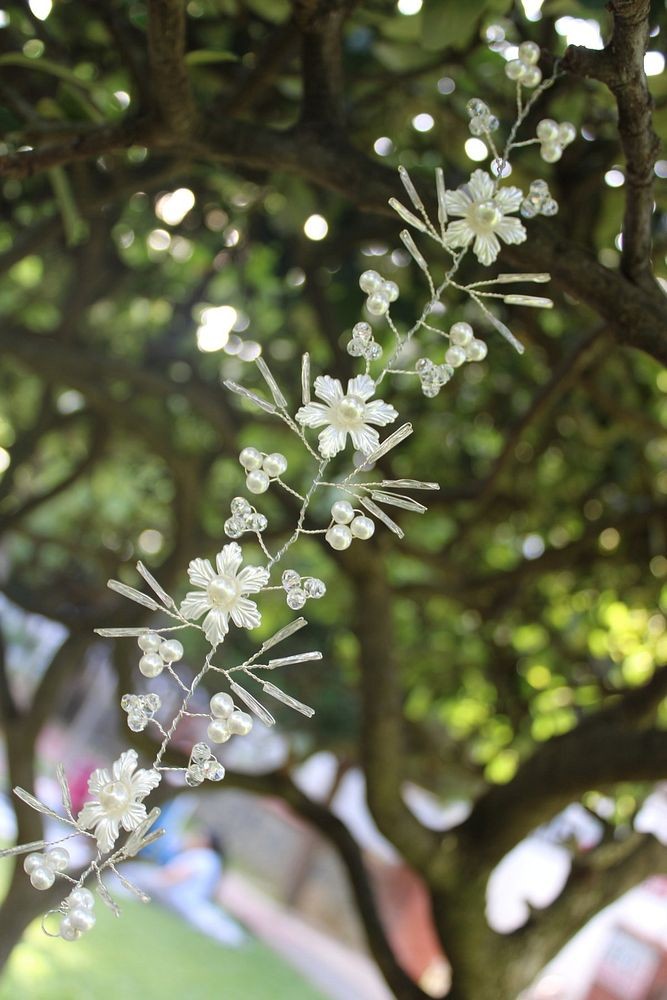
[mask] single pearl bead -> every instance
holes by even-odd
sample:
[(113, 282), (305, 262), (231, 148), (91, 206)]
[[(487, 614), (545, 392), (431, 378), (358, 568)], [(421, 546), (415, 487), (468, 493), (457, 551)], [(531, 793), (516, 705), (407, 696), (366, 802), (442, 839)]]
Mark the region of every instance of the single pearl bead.
[(345, 396), (340, 402), (337, 407), (337, 412), (340, 418), (347, 423), (357, 423), (363, 420), (365, 413), (365, 407), (364, 402), (354, 396)]
[(472, 340), (474, 335), (472, 326), (465, 322), (457, 322), (451, 327), (449, 335), (451, 344), (463, 347), (467, 346)]
[(389, 302), (393, 302), (397, 300), (399, 296), (400, 291), (398, 285), (393, 281), (384, 281), (384, 291), (385, 295), (389, 300)]
[(139, 660), (139, 668), (141, 673), (148, 678), (153, 678), (160, 675), (164, 667), (164, 663), (161, 657), (156, 653), (147, 653)]
[(263, 469), (269, 477), (274, 478), (281, 476), (286, 471), (288, 464), (286, 457), (280, 453), (273, 453), (266, 456), (263, 461)]
[(81, 936), (81, 932), (74, 927), (69, 916), (65, 916), (61, 922), (59, 932), (61, 938), (66, 941), (77, 941)]
[(466, 350), (466, 356), (469, 361), (482, 361), (487, 355), (487, 345), (482, 341), (474, 338), (467, 347)]
[(516, 81), (521, 79), (526, 70), (526, 67), (524, 63), (517, 59), (518, 60), (512, 60), (506, 63), (505, 68), (505, 75), (511, 80)]
[(384, 283), (382, 277), (374, 270), (366, 270), (361, 275), (359, 279), (359, 283), (361, 290), (370, 295), (381, 287)]
[(213, 742), (219, 744), (224, 743), (230, 739), (231, 733), (228, 727), (228, 720), (218, 718), (214, 718), (209, 724), (207, 730), (208, 738)]
[(538, 86), (542, 80), (542, 74), (540, 68), (534, 65), (530, 65), (525, 70), (521, 78), (521, 81), (524, 86), (531, 88)]
[(100, 804), (105, 811), (111, 813), (121, 813), (128, 807), (130, 800), (130, 794), (126, 785), (120, 781), (111, 781), (99, 792), (99, 800)]
[(551, 142), (558, 139), (559, 135), (559, 127), (557, 122), (552, 119), (544, 119), (539, 122), (537, 126), (536, 133), (537, 137), (543, 142)]
[(72, 890), (67, 899), (72, 907), (87, 909), (93, 909), (95, 901), (93, 893), (82, 885)]
[(246, 479), (246, 486), (249, 491), (254, 494), (262, 494), (268, 490), (270, 482), (269, 477), (266, 472), (260, 469), (250, 471)]
[(45, 890), (51, 888), (55, 881), (55, 872), (50, 868), (44, 867), (34, 868), (30, 875), (30, 880), (33, 887), (38, 890)]
[(367, 310), (373, 315), (382, 316), (388, 311), (389, 303), (388, 298), (378, 292), (369, 296), (366, 303)]
[(228, 719), (234, 709), (234, 703), (232, 698), (227, 692), (220, 692), (213, 695), (210, 701), (210, 709), (213, 716), (222, 719)]
[(331, 516), (336, 523), (347, 524), (351, 522), (354, 517), (354, 509), (348, 501), (344, 500), (338, 500), (331, 506)]
[(502, 215), (501, 211), (493, 200), (489, 200), (479, 204), (476, 209), (476, 215), (480, 224), (486, 227), (492, 227), (496, 225), (501, 221)]
[(57, 871), (63, 872), (68, 867), (70, 860), (69, 852), (65, 848), (59, 847), (54, 847), (47, 852), (46, 859), (48, 866)]
[(445, 352), (445, 359), (448, 364), (455, 368), (459, 367), (466, 362), (466, 353), (463, 348), (456, 346), (452, 346)]
[(540, 55), (540, 47), (535, 42), (529, 41), (524, 41), (519, 46), (519, 59), (523, 62), (530, 65), (534, 65), (539, 61)]
[(144, 652), (157, 652), (162, 641), (160, 636), (154, 632), (148, 632), (138, 637), (138, 647)]
[(238, 597), (238, 589), (235, 580), (227, 576), (218, 576), (211, 581), (207, 587), (207, 593), (212, 602), (217, 605), (227, 605)]
[(34, 871), (43, 867), (46, 865), (46, 857), (44, 854), (32, 853), (25, 858), (23, 865), (24, 870), (29, 876)]
[(558, 140), (563, 145), (568, 145), (573, 142), (577, 135), (576, 127), (571, 122), (562, 122), (558, 128)]
[(354, 537), (363, 540), (371, 538), (375, 530), (375, 522), (370, 518), (363, 515), (358, 515), (351, 521), (350, 530)]
[(83, 933), (91, 930), (96, 923), (96, 919), (93, 913), (89, 910), (81, 908), (73, 908), (69, 914), (69, 922), (74, 929)]
[(182, 658), (184, 650), (182, 645), (178, 640), (172, 639), (170, 640), (164, 640), (161, 644), (159, 652), (163, 660), (167, 663), (176, 662)]
[(241, 452), (239, 456), (240, 463), (246, 471), (256, 470), (261, 468), (263, 459), (262, 453), (257, 449), (253, 447), (246, 447)]
[(250, 732), (253, 726), (253, 722), (252, 718), (249, 714), (236, 708), (230, 717), (228, 724), (230, 732), (236, 735), (245, 736)]
[(562, 149), (560, 145), (552, 143), (541, 145), (540, 152), (542, 159), (549, 163), (554, 163), (561, 159), (562, 153)]
[(325, 536), (326, 540), (333, 549), (340, 551), (347, 549), (350, 545), (353, 537), (350, 528), (346, 525), (337, 523), (328, 529)]

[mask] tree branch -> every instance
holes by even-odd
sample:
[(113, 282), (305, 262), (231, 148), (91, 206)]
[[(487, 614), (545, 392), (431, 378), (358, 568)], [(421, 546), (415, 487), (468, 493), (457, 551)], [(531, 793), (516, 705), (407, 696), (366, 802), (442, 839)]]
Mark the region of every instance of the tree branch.
[[(644, 687), (630, 690), (602, 710), (582, 721), (575, 729), (544, 744), (522, 766), (509, 784), (491, 787), (476, 803), (469, 817), (455, 832), (463, 851), (474, 856), (479, 867), (488, 871), (517, 843), (586, 790), (624, 781), (664, 780), (667, 769), (667, 730), (641, 728), (654, 714), (659, 703), (667, 694), (667, 667), (662, 667)], [(494, 837), (489, 839), (488, 830), (494, 830)]]
[(660, 150), (660, 141), (653, 128), (652, 121), (653, 100), (649, 90), (644, 67), (644, 59), (649, 37), (650, 0), (611, 0), (608, 6), (613, 15), (614, 27), (612, 38), (604, 50), (596, 51), (577, 46), (570, 46), (564, 56), (563, 67), (575, 75), (593, 78), (605, 83), (615, 97), (618, 110), (618, 130), (626, 161), (626, 196), (621, 263), (621, 271), (637, 285), (654, 292), (656, 284), (651, 268), (651, 233), (654, 204), (653, 196), (654, 166)]
[(186, 19), (185, 0), (148, 0), (148, 52), (154, 105), (158, 120), (171, 134), (180, 137), (190, 135), (197, 123), (197, 111), (193, 98), (185, 58)]

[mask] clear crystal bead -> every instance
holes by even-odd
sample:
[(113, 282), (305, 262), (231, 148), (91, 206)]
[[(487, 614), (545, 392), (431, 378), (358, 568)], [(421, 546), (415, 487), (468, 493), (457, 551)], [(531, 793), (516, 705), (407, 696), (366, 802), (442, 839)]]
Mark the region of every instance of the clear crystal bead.
[(207, 779), (213, 781), (221, 781), (225, 774), (225, 769), (221, 763), (214, 758), (212, 758), (204, 765), (204, 774)]
[(281, 579), (282, 586), (286, 590), (290, 590), (299, 587), (301, 580), (300, 574), (294, 570), (288, 569), (283, 572)]
[(150, 711), (154, 712), (158, 710), (161, 706), (161, 698), (156, 694), (152, 693), (145, 696), (144, 701), (146, 708)]
[(243, 533), (243, 527), (241, 526), (236, 518), (230, 518), (225, 521), (224, 526), (224, 531), (228, 538), (240, 538)]
[(538, 210), (530, 199), (524, 199), (520, 206), (520, 213), (523, 218), (530, 219), (536, 217), (538, 213)]
[(541, 213), (545, 216), (552, 216), (558, 213), (559, 207), (557, 202), (553, 198), (548, 198), (542, 205)]
[(299, 586), (288, 591), (286, 599), (288, 606), (293, 610), (299, 610), (305, 605), (307, 598), (306, 593)]
[(353, 339), (347, 343), (346, 349), (348, 354), (353, 357), (359, 357), (363, 356), (364, 352), (363, 346), (362, 346), (357, 339)]
[(308, 598), (319, 599), (325, 595), (326, 591), (326, 587), (323, 581), (317, 578), (308, 577), (303, 582), (303, 589)]
[(489, 107), (479, 98), (472, 98), (467, 102), (466, 109), (467, 112), (470, 117), (483, 116), (489, 114)]
[(257, 513), (253, 516), (251, 525), (252, 529), (259, 532), (263, 532), (268, 526), (268, 521), (265, 515)]
[(121, 707), (124, 711), (128, 712), (132, 707), (135, 701), (136, 696), (131, 694), (123, 694), (121, 701)]
[(206, 743), (200, 742), (193, 745), (190, 758), (191, 764), (202, 764), (211, 758), (211, 752), (209, 747)]
[(204, 780), (204, 773), (201, 767), (194, 765), (190, 765), (187, 770), (185, 776), (185, 782), (190, 787), (196, 787), (202, 784)]
[(352, 333), (354, 339), (363, 343), (368, 342), (372, 339), (372, 329), (369, 323), (362, 321), (354, 325)]
[(375, 342), (372, 342), (367, 348), (365, 352), (365, 357), (369, 360), (377, 360), (383, 355), (383, 350), (381, 346)]
[(250, 504), (244, 497), (235, 497), (231, 502), (231, 512), (235, 515), (240, 515), (250, 513), (252, 508)]
[(148, 722), (149, 721), (147, 715), (143, 712), (130, 712), (128, 716), (128, 726), (132, 732), (141, 732), (145, 729)]

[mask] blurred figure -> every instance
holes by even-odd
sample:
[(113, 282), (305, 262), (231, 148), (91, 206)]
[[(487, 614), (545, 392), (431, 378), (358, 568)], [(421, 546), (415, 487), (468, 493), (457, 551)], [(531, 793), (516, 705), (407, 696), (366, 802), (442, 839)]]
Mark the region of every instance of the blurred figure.
[(213, 902), (222, 876), (224, 852), (221, 842), (215, 834), (207, 829), (191, 833), (182, 849), (161, 866), (143, 862), (133, 862), (123, 867), (123, 874), (136, 885), (163, 904), (176, 911), (193, 926), (208, 936), (228, 947), (238, 947), (246, 942), (247, 936), (241, 926)]

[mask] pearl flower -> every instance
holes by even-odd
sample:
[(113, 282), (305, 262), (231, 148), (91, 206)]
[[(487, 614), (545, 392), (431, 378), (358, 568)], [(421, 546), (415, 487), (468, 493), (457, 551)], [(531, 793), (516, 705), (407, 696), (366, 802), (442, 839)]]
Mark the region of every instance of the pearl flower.
[(503, 187), (497, 190), (491, 176), (483, 170), (475, 170), (467, 185), (455, 191), (447, 191), (445, 196), (447, 212), (451, 215), (464, 217), (448, 225), (446, 233), (446, 241), (449, 247), (467, 246), (474, 238), (473, 250), (481, 264), (490, 265), (495, 261), (500, 250), (499, 236), (506, 244), (517, 244), (525, 241), (527, 235), (524, 227), (519, 220), (507, 217), (507, 213), (518, 211), (524, 195), (518, 187)]
[(319, 376), (313, 385), (315, 394), (324, 404), (311, 402), (299, 409), (295, 419), (304, 426), (315, 428), (327, 425), (319, 435), (319, 451), (323, 457), (330, 458), (345, 449), (348, 433), (355, 448), (365, 454), (369, 454), (379, 443), (379, 433), (369, 425), (384, 426), (394, 421), (399, 414), (393, 407), (382, 400), (369, 401), (377, 386), (369, 375), (360, 375), (348, 381), (347, 394), (343, 393), (341, 382), (329, 376)]
[(160, 783), (161, 775), (153, 770), (137, 769), (137, 752), (131, 749), (126, 751), (114, 762), (110, 771), (105, 768), (96, 769), (91, 775), (88, 782), (88, 790), (93, 799), (85, 803), (78, 816), (78, 823), (80, 827), (94, 831), (99, 850), (105, 853), (112, 849), (119, 835), (121, 825), (128, 832), (136, 829), (146, 818), (146, 809), (142, 802), (146, 795)]
[(261, 616), (255, 603), (242, 595), (259, 592), (268, 582), (269, 572), (265, 568), (248, 566), (239, 571), (243, 560), (242, 548), (236, 543), (229, 543), (216, 555), (216, 570), (207, 559), (196, 559), (191, 561), (188, 568), (190, 584), (203, 590), (188, 593), (181, 604), (181, 613), (190, 620), (197, 620), (207, 611), (203, 624), (206, 637), (213, 647), (222, 642), (229, 629), (229, 618), (238, 627), (250, 629), (257, 627), (261, 621)]

